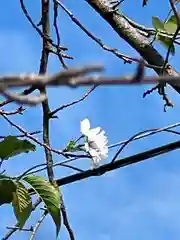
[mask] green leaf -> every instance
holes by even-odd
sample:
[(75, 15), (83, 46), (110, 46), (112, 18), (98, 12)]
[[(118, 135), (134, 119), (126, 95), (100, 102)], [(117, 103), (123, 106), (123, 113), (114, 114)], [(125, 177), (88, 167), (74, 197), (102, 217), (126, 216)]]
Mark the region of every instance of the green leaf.
[(173, 15), (165, 22), (164, 26), (165, 30), (170, 33), (175, 33), (177, 29), (177, 21), (175, 16)]
[(24, 186), (21, 182), (16, 182), (16, 187), (17, 185), (16, 192), (13, 193), (13, 196), (12, 205), (14, 209), (14, 212), (18, 222), (18, 227), (23, 228), (24, 225), (26, 221), (29, 217), (31, 213), (32, 209), (32, 201), (27, 189)]
[(59, 232), (61, 224), (61, 218), (60, 209), (61, 205), (60, 198), (60, 194), (56, 187), (51, 184), (46, 180), (39, 176), (27, 176), (22, 179), (31, 185), (31, 186), (34, 190), (40, 197), (44, 203), (49, 213), (52, 217), (56, 226), (56, 229), (57, 237)]
[(13, 193), (16, 192), (16, 185), (12, 179), (6, 176), (2, 175), (0, 175), (0, 206), (7, 203), (11, 203), (13, 199)]
[(17, 137), (13, 136), (9, 136), (5, 138), (4, 139), (4, 140), (0, 142), (0, 157), (2, 160), (6, 160), (11, 157), (17, 155), (21, 153), (28, 153), (30, 151), (35, 151), (36, 146), (27, 140), (19, 140)]
[[(157, 37), (157, 41), (158, 39), (168, 50), (170, 46), (172, 41), (170, 41), (172, 40), (168, 38), (163, 36), (158, 35)], [(171, 47), (170, 51), (173, 56), (175, 54), (175, 50), (174, 43)]]
[(74, 140), (70, 140), (69, 143), (68, 143), (66, 148), (65, 151), (69, 152), (74, 150), (76, 143), (76, 141)]
[(164, 28), (164, 23), (162, 22), (161, 21), (158, 17), (154, 17), (153, 15), (152, 19), (152, 23), (154, 27), (157, 31), (160, 30), (164, 30), (162, 31), (166, 30)]

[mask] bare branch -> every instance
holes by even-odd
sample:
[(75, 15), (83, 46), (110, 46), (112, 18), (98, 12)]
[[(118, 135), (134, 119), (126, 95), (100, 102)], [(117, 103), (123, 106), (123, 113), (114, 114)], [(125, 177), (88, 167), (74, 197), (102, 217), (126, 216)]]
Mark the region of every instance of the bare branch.
[[(56, 1), (57, 0), (53, 0), (54, 9), (53, 13), (54, 11), (54, 19), (53, 24), (55, 29), (57, 44), (57, 50), (60, 49), (60, 36), (59, 29), (57, 24), (58, 12), (58, 5)], [(61, 51), (57, 51), (56, 53), (63, 67), (63, 68), (67, 69), (67, 67), (64, 61), (62, 56)]]
[(5, 111), (1, 109), (0, 110), (0, 115), (14, 115), (18, 114), (22, 115), (25, 110), (24, 108), (20, 107), (18, 108), (14, 111)]
[(47, 35), (42, 32), (36, 25), (31, 18), (24, 4), (24, 1), (22, 0), (20, 0), (21, 8), (25, 16), (32, 26), (38, 33), (41, 37), (47, 41), (53, 45), (51, 46), (53, 46), (58, 49), (63, 50), (63, 51), (68, 50), (67, 48), (58, 46), (59, 45), (54, 44), (52, 39)]
[(72, 175), (59, 179), (56, 180), (58, 186), (66, 185), (83, 179), (88, 178), (92, 176), (99, 176), (107, 172), (126, 166), (136, 163), (146, 160), (151, 159), (156, 156), (164, 154), (168, 152), (176, 150), (180, 148), (180, 141), (176, 141), (176, 142), (171, 143), (160, 147), (151, 149), (147, 151), (139, 153), (135, 155), (118, 160), (112, 163), (109, 163), (99, 167), (100, 168), (85, 171), (85, 172)]
[[(152, 129), (147, 130), (143, 131), (146, 133), (142, 134), (139, 133), (138, 136), (135, 137), (131, 140), (133, 141), (141, 139), (147, 137), (154, 135), (158, 133), (160, 133), (164, 131), (171, 132), (177, 134), (179, 134), (179, 132), (170, 130), (170, 129), (175, 128), (179, 126), (180, 126), (180, 122), (170, 125), (167, 126), (162, 128)], [(115, 144), (110, 145), (109, 148), (111, 148), (119, 146), (124, 144), (128, 142), (130, 140), (126, 140), (119, 142)]]
[[(31, 132), (28, 134), (33, 135), (41, 133), (41, 131), (33, 131), (35, 132)], [(22, 135), (13, 135), (13, 136), (22, 138), (27, 136), (24, 134), (20, 134)], [(8, 136), (2, 136), (1, 134), (0, 139), (6, 138)]]
[[(81, 22), (74, 16), (72, 12), (71, 12), (66, 8), (64, 4), (57, 0), (53, 0), (56, 1), (59, 6), (64, 10), (71, 19), (82, 31), (86, 33), (88, 37), (89, 37), (94, 41), (103, 49), (106, 51), (110, 52), (116, 56), (124, 61), (124, 63), (133, 63), (131, 62), (139, 63), (139, 59), (138, 58), (134, 58), (123, 54), (118, 51), (117, 49), (108, 47), (107, 45), (102, 42), (102, 40), (93, 35), (85, 26), (83, 26)], [(152, 65), (145, 62), (145, 66), (151, 68), (161, 68), (158, 66)]]
[(74, 105), (81, 102), (87, 98), (91, 92), (93, 92), (97, 86), (94, 86), (87, 91), (89, 92), (86, 92), (84, 96), (83, 96), (79, 99), (67, 104), (63, 105), (60, 107), (54, 110), (49, 114), (50, 118), (57, 113), (57, 112), (62, 110), (66, 108)]
[(70, 240), (75, 240), (74, 234), (72, 229), (71, 228), (69, 223), (67, 214), (63, 198), (61, 195), (61, 211), (63, 219), (64, 226), (65, 226), (69, 234)]
[[(120, 84), (124, 85), (135, 84), (155, 84), (159, 82), (173, 84), (180, 84), (180, 75), (172, 76), (174, 75), (149, 76), (139, 77), (138, 71), (139, 67), (142, 75), (143, 73), (142, 63), (139, 63), (137, 70), (133, 76), (129, 76), (109, 77), (96, 76), (84, 77), (86, 74), (97, 71), (102, 71), (102, 66), (96, 65), (91, 65), (80, 68), (73, 69), (69, 69), (65, 71), (57, 73), (53, 75), (47, 75), (39, 74), (41, 75), (33, 74), (26, 74), (10, 76), (4, 76), (0, 77), (0, 87), (3, 89), (8, 88), (25, 87), (29, 85), (35, 85), (40, 87), (49, 86), (58, 86), (56, 85), (64, 86), (68, 86), (73, 87), (91, 85), (95, 84), (98, 85), (113, 85)], [(170, 73), (172, 71), (169, 65), (166, 70)]]
[(56, 153), (64, 156), (67, 157), (71, 155), (72, 155), (74, 154), (63, 153), (63, 151), (53, 149), (48, 145), (45, 143), (40, 142), (37, 138), (33, 137), (32, 134), (31, 134), (24, 130), (24, 129), (13, 122), (8, 118), (6, 117), (8, 116), (3, 115), (2, 116), (8, 123), (14, 127), (19, 131), (26, 137), (27, 137), (35, 142), (41, 146), (45, 148), (49, 151), (54, 152)]
[(36, 225), (33, 229), (32, 234), (29, 240), (34, 240), (35, 238), (36, 233), (42, 223), (47, 215), (48, 215), (48, 211), (44, 211), (44, 212), (39, 220)]
[[(97, 71), (101, 71), (103, 68), (97, 65), (92, 66), (92, 65), (80, 68), (74, 69), (69, 69), (65, 71), (57, 73), (51, 76), (40, 74), (41, 75), (33, 74), (22, 74), (18, 76), (6, 76), (0, 77), (0, 92), (7, 97), (17, 101), (18, 103), (22, 103), (32, 105), (38, 104), (38, 103), (46, 100), (46, 96), (43, 92), (38, 96), (24, 96), (10, 93), (4, 90), (4, 89), (8, 88), (23, 87), (30, 85), (40, 86), (38, 88), (42, 88), (46, 86), (58, 86), (56, 85), (65, 86), (63, 85), (73, 87), (91, 85), (119, 85), (146, 84), (150, 84), (159, 83), (163, 84), (167, 82), (167, 83), (176, 85), (180, 85), (180, 76), (178, 75), (175, 76), (171, 75), (149, 76), (143, 77), (144, 71), (144, 63), (140, 61), (138, 65), (137, 70), (133, 76), (125, 76), (105, 78), (105, 77), (98, 76), (82, 77), (91, 72)], [(167, 71), (171, 72), (171, 68), (169, 64), (167, 67)], [(73, 101), (70, 105), (75, 103)], [(69, 104), (66, 105), (69, 106)]]
[(33, 106), (38, 104), (41, 103), (47, 99), (46, 95), (41, 93), (42, 94), (36, 95), (34, 95), (26, 96), (14, 94), (4, 90), (5, 91), (1, 91), (1, 93), (5, 98), (6, 96), (7, 100), (17, 102), (15, 103), (21, 104)]
[[(165, 62), (163, 58), (160, 54), (151, 44), (151, 43), (148, 38), (143, 37), (138, 31), (135, 27), (134, 27), (124, 18), (124, 14), (118, 10), (114, 12), (112, 11), (112, 7), (109, 1), (95, 0), (97, 1), (91, 0), (87, 0), (87, 3), (97, 11), (105, 21), (107, 21), (110, 25), (117, 33), (122, 39), (123, 39), (141, 55), (143, 59), (149, 63), (149, 64), (154, 65), (161, 67), (163, 67)], [(178, 72), (172, 67), (171, 66), (171, 71), (167, 71), (166, 67), (165, 70), (164, 74), (166, 74), (172, 76), (179, 76)], [(170, 82), (169, 83), (179, 94), (180, 92), (180, 85), (174, 84)], [(162, 71), (159, 69), (155, 68), (156, 73), (161, 75)]]
[[(18, 230), (19, 230), (18, 224), (20, 223), (16, 223), (16, 225), (10, 229), (10, 230), (2, 239), (2, 240), (6, 240), (11, 236)], [(32, 207), (32, 211), (34, 211), (39, 204), (40, 204), (42, 200), (39, 198), (36, 202)]]
[[(56, 182), (58, 186), (66, 185), (80, 180), (95, 176), (99, 176), (104, 174), (110, 171), (127, 166), (133, 164), (146, 160), (152, 159), (153, 157), (157, 156), (176, 150), (180, 148), (180, 141), (177, 141), (155, 148), (124, 158), (117, 160), (114, 162), (109, 163), (94, 169), (90, 169), (81, 173), (74, 174), (60, 179), (57, 179)], [(30, 188), (29, 193), (33, 194), (34, 190)]]

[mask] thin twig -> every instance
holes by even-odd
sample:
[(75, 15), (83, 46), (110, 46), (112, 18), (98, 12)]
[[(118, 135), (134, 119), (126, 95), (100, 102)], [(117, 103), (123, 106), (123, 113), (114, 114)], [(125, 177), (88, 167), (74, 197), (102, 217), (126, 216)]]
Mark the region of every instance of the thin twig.
[(61, 46), (61, 47), (53, 43), (53, 40), (47, 35), (42, 32), (36, 25), (33, 21), (28, 12), (24, 4), (24, 1), (22, 0), (20, 0), (21, 8), (25, 16), (32, 26), (38, 33), (39, 35), (47, 41), (53, 45), (51, 46), (53, 46), (60, 49), (64, 51), (69, 49), (66, 48)]
[(165, 61), (164, 65), (163, 70), (168, 62), (169, 57), (171, 50), (171, 49), (176, 38), (179, 32), (180, 28), (180, 17), (174, 1), (173, 0), (169, 0), (172, 10), (176, 18), (177, 28), (174, 34), (173, 33), (173, 37), (172, 37), (170, 45), (169, 45), (165, 60)]
[[(110, 52), (116, 56), (124, 61), (124, 63), (131, 63), (133, 62), (138, 63), (139, 61), (139, 59), (138, 58), (134, 58), (123, 54), (118, 51), (117, 49), (108, 47), (107, 45), (102, 42), (102, 40), (93, 35), (87, 28), (83, 26), (81, 22), (74, 16), (72, 12), (71, 12), (66, 8), (64, 4), (57, 0), (53, 0), (57, 2), (60, 7), (64, 10), (71, 19), (82, 31), (86, 33), (88, 37), (89, 37), (94, 41), (103, 49), (106, 51)], [(145, 66), (151, 68), (161, 68), (161, 67), (149, 64), (145, 62)]]
[[(180, 126), (180, 122), (170, 125), (167, 126), (162, 128), (151, 129), (147, 130), (147, 133), (141, 134), (133, 138), (132, 141), (138, 140), (143, 138), (151, 136), (164, 131), (173, 132), (171, 133), (179, 134), (179, 132), (172, 131), (172, 130), (170, 131), (170, 129)], [(109, 148), (111, 148), (119, 146), (128, 142), (128, 140), (123, 140), (123, 141), (110, 145)]]
[[(161, 132), (169, 132), (171, 133), (180, 135), (180, 133), (170, 129), (180, 126), (180, 123), (174, 123), (176, 124), (169, 125), (165, 127), (161, 128), (150, 129), (143, 131), (145, 133), (140, 132), (134, 136), (130, 138), (131, 140), (131, 142), (151, 136)], [(44, 164), (39, 164), (32, 167), (28, 169), (21, 175), (17, 178), (20, 178), (25, 175), (28, 174), (28, 175), (31, 174), (31, 175), (41, 171), (46, 170), (46, 163), (42, 163)], [(60, 166), (65, 166), (65, 165), (66, 164), (79, 159), (90, 158), (88, 155), (76, 155), (76, 156), (62, 162), (63, 161), (58, 162), (53, 164), (53, 167)], [(109, 149), (123, 145), (125, 145), (130, 142), (129, 139), (128, 140), (124, 140), (120, 142), (113, 144), (112, 144), (108, 146)], [(33, 170), (40, 167), (42, 167), (41, 169), (35, 170)], [(73, 170), (82, 171), (81, 169), (80, 169), (75, 169)], [(72, 168), (72, 166), (68, 165), (66, 165), (68, 167)]]
[(7, 122), (18, 130), (23, 134), (24, 134), (25, 137), (27, 137), (35, 142), (39, 145), (45, 148), (49, 151), (62, 155), (67, 158), (68, 157), (72, 157), (76, 156), (75, 154), (67, 153), (62, 152), (64, 151), (52, 149), (50, 146), (45, 143), (43, 143), (36, 138), (31, 135), (31, 134), (26, 131), (21, 127), (16, 124), (10, 120), (7, 116), (3, 115), (2, 116)]
[[(63, 161), (58, 162), (53, 164), (53, 167), (59, 166), (63, 166), (68, 167), (74, 170), (81, 172), (83, 172), (83, 170), (78, 168), (76, 168), (70, 165), (68, 165), (66, 164), (75, 160), (80, 159), (90, 158), (91, 157), (87, 155), (83, 155), (85, 156), (75, 157), (69, 158), (68, 160), (61, 162)], [(47, 169), (46, 163), (42, 163), (44, 164), (39, 164), (28, 169), (21, 175), (17, 178), (21, 178), (22, 176), (23, 175), (28, 174), (26, 175), (31, 175), (36, 173)], [(35, 170), (33, 170), (40, 167), (42, 167), (42, 168)], [(43, 167), (44, 166), (46, 167)]]
[[(19, 230), (18, 225), (20, 223), (15, 223), (17, 224), (13, 227), (11, 227), (13, 228), (8, 231), (10, 232), (6, 232), (8, 233), (2, 238), (2, 240), (6, 240), (11, 236), (18, 230)], [(42, 200), (39, 198), (36, 202), (32, 207), (32, 211), (34, 211), (39, 204), (40, 204)]]
[(9, 116), (10, 115), (14, 115), (18, 114), (22, 115), (25, 110), (23, 107), (20, 107), (15, 110), (13, 111), (6, 111), (2, 109), (0, 109), (0, 115), (5, 115)]
[(51, 117), (57, 113), (59, 111), (63, 110), (63, 109), (74, 105), (81, 102), (87, 98), (91, 92), (93, 92), (97, 86), (94, 86), (88, 90), (85, 94), (85, 95), (81, 97), (81, 98), (74, 101), (70, 103), (63, 105), (60, 107), (52, 111), (49, 115)]
[(32, 227), (28, 228), (12, 227), (5, 227), (10, 230), (15, 230), (13, 229), (18, 230), (19, 230), (27, 232), (32, 232), (33, 230), (33, 228)]
[(34, 228), (33, 227), (33, 232), (30, 238), (28, 239), (30, 240), (34, 240), (35, 238), (36, 233), (43, 221), (48, 214), (48, 211), (44, 211), (44, 212), (39, 220)]
[[(112, 160), (113, 163), (119, 155), (126, 146), (130, 143), (136, 139), (140, 136), (144, 136), (143, 137), (148, 135), (149, 136), (154, 134), (158, 132), (156, 131), (159, 129), (156, 129), (152, 130), (148, 130), (142, 131), (136, 134), (131, 137), (125, 142), (122, 145), (115, 155)], [(180, 133), (178, 132), (167, 129), (164, 129), (160, 131), (165, 131), (180, 135)], [(150, 133), (148, 132), (151, 131)]]
[[(30, 135), (35, 135), (41, 133), (41, 131), (36, 131), (32, 132), (29, 132)], [(24, 134), (20, 134), (22, 135), (12, 135), (18, 138), (22, 138), (27, 136)], [(2, 136), (1, 134), (0, 139), (2, 139), (7, 137), (9, 136)]]
[[(107, 172), (126, 166), (143, 161), (168, 152), (176, 150), (180, 148), (180, 141), (176, 141), (168, 144), (139, 153), (125, 158), (120, 159), (114, 162), (109, 163), (94, 169), (87, 170), (82, 173), (80, 173), (68, 176), (61, 179), (56, 180), (56, 181), (59, 187), (60, 186), (68, 184), (74, 182), (91, 177), (92, 176), (99, 176)], [(33, 189), (29, 189), (29, 193), (33, 194)], [(68, 161), (73, 161), (74, 159), (70, 160)]]
[[(176, 18), (177, 26), (177, 28), (170, 42), (166, 56), (163, 66), (162, 70), (161, 68), (161, 74), (164, 75), (165, 71), (167, 74), (169, 70), (170, 73), (172, 68), (168, 63), (170, 54), (173, 47), (173, 45), (178, 34), (180, 29), (180, 20), (178, 12), (174, 2), (172, 1), (174, 0), (169, 0), (170, 4)], [(169, 99), (165, 91), (165, 84), (167, 83), (159, 83), (158, 86), (158, 90), (159, 94), (163, 96), (163, 100), (165, 101), (164, 110), (165, 112), (167, 106), (173, 107), (173, 104)]]
[[(180, 123), (174, 123), (176, 124), (169, 125), (165, 127), (162, 128), (150, 129), (143, 132), (147, 132), (143, 134), (138, 133), (134, 138), (131, 138), (131, 141), (135, 141), (147, 137), (154, 135), (161, 132), (168, 132), (172, 133), (177, 134), (179, 135), (180, 133), (176, 131), (170, 129), (180, 126)], [(26, 171), (28, 172), (26, 173), (30, 174), (34, 174), (38, 172), (42, 171), (46, 169), (46, 165), (47, 164), (39, 164), (35, 166), (34, 166)], [(88, 154), (87, 156), (81, 157), (73, 157), (69, 159), (62, 162), (63, 161), (58, 162), (53, 164), (53, 167), (60, 166), (64, 164), (66, 164), (74, 161), (80, 159), (89, 158)], [(120, 142), (113, 144), (109, 145), (108, 147), (109, 149), (123, 145), (129, 142), (129, 138), (128, 140), (124, 140)], [(39, 170), (34, 170), (35, 169), (41, 167), (43, 168), (37, 169)], [(32, 171), (33, 169), (34, 171)]]
[[(56, 1), (57, 0), (53, 0), (54, 10), (53, 12), (54, 16), (53, 24), (55, 29), (57, 44), (57, 49), (61, 49), (59, 48), (60, 44), (60, 37), (59, 28), (57, 24), (58, 12), (58, 5)], [(65, 63), (61, 54), (61, 53), (62, 52), (57, 50), (55, 54), (57, 54), (58, 57), (64, 69), (67, 69), (67, 67)]]
[(75, 240), (74, 234), (72, 228), (71, 228), (69, 223), (67, 214), (66, 209), (63, 198), (61, 195), (61, 211), (63, 219), (63, 223), (67, 230), (70, 238), (70, 240)]
[[(48, 51), (57, 54), (59, 57), (60, 52), (61, 52), (61, 56), (65, 58), (74, 59), (71, 57), (61, 51), (63, 51), (67, 50), (68, 49), (61, 46), (58, 46), (45, 34), (36, 26), (28, 13), (28, 12), (24, 4), (24, 1), (22, 0), (20, 0), (21, 7), (26, 17), (33, 27), (39, 34), (42, 38), (47, 40), (53, 47), (50, 48), (49, 49)], [(0, 107), (1, 107), (13, 102), (17, 98), (17, 101), (22, 103), (24, 103), (20, 101), (23, 101), (26, 103), (28, 101), (30, 102), (31, 98), (30, 100), (24, 99), (24, 101), (21, 97), (21, 100), (18, 99), (16, 94), (15, 96), (12, 95), (11, 97), (10, 94), (11, 93), (5, 92), (4, 93), (6, 98), (8, 99), (0, 103)], [(37, 90), (37, 86), (33, 86), (28, 89), (26, 89), (19, 95), (28, 95), (34, 91), (36, 88)], [(31, 105), (35, 104), (35, 102), (38, 103), (41, 101), (43, 101), (43, 96), (39, 96), (42, 97), (38, 99), (36, 98), (32, 101)], [(56, 52), (53, 48), (56, 48)]]
[[(47, 170), (47, 163), (43, 163), (45, 164), (40, 164), (32, 167), (27, 170), (21, 174), (21, 175), (16, 178), (20, 179), (22, 178), (26, 175), (31, 175), (38, 172), (43, 170)], [(85, 171), (81, 169), (67, 164), (65, 163), (58, 163), (53, 164), (53, 167), (57, 166), (61, 166), (69, 168), (79, 172), (83, 172)], [(33, 171), (32, 170), (36, 168), (41, 167), (42, 166), (46, 166), (42, 169)]]

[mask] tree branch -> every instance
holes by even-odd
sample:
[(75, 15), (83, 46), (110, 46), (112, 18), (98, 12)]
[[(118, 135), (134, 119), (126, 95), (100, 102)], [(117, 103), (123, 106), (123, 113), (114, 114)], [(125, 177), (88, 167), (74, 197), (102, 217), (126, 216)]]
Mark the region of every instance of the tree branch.
[[(123, 15), (120, 11), (116, 10), (117, 11), (112, 11), (112, 4), (109, 3), (112, 1), (96, 0), (87, 0), (87, 3), (92, 7), (100, 14), (103, 19), (107, 21), (120, 37), (126, 41), (132, 47), (142, 56), (144, 60), (148, 62), (148, 64), (153, 65), (160, 67), (164, 67), (165, 61), (158, 51), (151, 45), (149, 40), (141, 35), (123, 16)], [(178, 72), (171, 66), (169, 65), (164, 69), (164, 73), (171, 76), (179, 76)], [(180, 85), (171, 84), (172, 87), (179, 93), (180, 93)], [(158, 75), (162, 74), (162, 70), (158, 68), (154, 68), (154, 70)]]
[[(43, 114), (43, 140), (44, 144), (50, 146), (49, 133), (49, 114), (50, 112), (48, 100), (47, 98), (42, 104)], [(50, 4), (49, 0), (41, 0), (42, 10), (42, 25), (43, 33), (44, 35), (49, 37), (50, 33), (50, 27), (49, 12)], [(45, 74), (47, 70), (48, 61), (50, 44), (49, 43), (44, 37), (43, 40), (43, 47), (42, 51), (40, 67), (39, 74)], [(49, 180), (52, 184), (54, 178), (53, 167), (52, 168), (53, 163), (52, 154), (47, 148), (44, 148), (45, 153), (46, 157), (47, 165), (47, 169)], [(46, 96), (46, 91), (45, 86), (44, 88), (40, 88), (40, 90), (41, 94), (45, 94)]]
[[(78, 181), (84, 179), (94, 176), (98, 176), (102, 175), (107, 172), (123, 167), (136, 163), (146, 160), (150, 159), (153, 157), (170, 152), (171, 151), (176, 150), (180, 148), (180, 141), (177, 141), (175, 142), (155, 148), (124, 158), (116, 161), (115, 162), (106, 164), (95, 169), (84, 171), (83, 173), (79, 173), (75, 174), (59, 179), (56, 180), (58, 186), (66, 185), (70, 183)], [(33, 191), (32, 189), (29, 190)]]
[(68, 219), (66, 210), (63, 198), (61, 195), (61, 211), (63, 219), (63, 223), (67, 230), (69, 234), (70, 240), (75, 240), (74, 234), (73, 231), (70, 226)]

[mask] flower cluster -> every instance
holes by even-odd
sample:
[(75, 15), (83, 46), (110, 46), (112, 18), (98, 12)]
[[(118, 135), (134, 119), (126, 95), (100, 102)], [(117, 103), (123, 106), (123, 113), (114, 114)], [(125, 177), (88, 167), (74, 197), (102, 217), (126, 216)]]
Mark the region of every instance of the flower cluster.
[(92, 157), (93, 168), (96, 168), (99, 164), (100, 161), (108, 157), (108, 147), (107, 145), (108, 141), (106, 136), (104, 134), (106, 133), (99, 127), (90, 129), (90, 123), (88, 119), (83, 119), (85, 120), (81, 121), (80, 128), (81, 128), (81, 132), (85, 138), (85, 149)]

